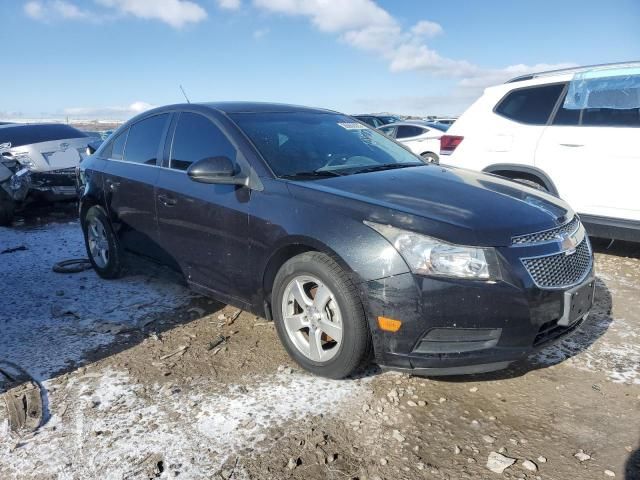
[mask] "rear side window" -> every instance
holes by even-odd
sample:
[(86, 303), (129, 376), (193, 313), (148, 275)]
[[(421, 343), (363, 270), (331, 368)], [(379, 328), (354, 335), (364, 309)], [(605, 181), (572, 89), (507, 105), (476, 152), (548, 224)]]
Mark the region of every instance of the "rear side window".
[(180, 116), (175, 132), (172, 148), (170, 168), (181, 170), (187, 170), (192, 163), (202, 159), (223, 156), (227, 157), (234, 161), (236, 156), (236, 150), (224, 134), (207, 118), (201, 115), (187, 112), (182, 112)]
[(398, 126), (397, 129), (396, 138), (400, 139), (418, 136), (424, 133), (424, 129), (416, 126)]
[(112, 139), (102, 152), (102, 157), (114, 159), (118, 160), (122, 160), (124, 155), (124, 148), (127, 136), (129, 129), (125, 130)]
[(9, 126), (0, 128), (0, 143), (11, 143), (11, 147), (16, 147), (50, 141), (88, 137), (86, 134), (68, 125), (60, 124), (47, 124), (45, 125), (21, 125)]
[(495, 112), (510, 119), (526, 124), (537, 125), (545, 125), (559, 97), (564, 88), (564, 84), (555, 84), (521, 89), (513, 91), (506, 96), (499, 104), (496, 108)]
[(582, 125), (587, 126), (605, 126), (628, 127), (636, 127), (640, 126), (640, 109), (637, 108), (629, 109), (595, 108), (589, 108), (582, 111)]
[(135, 163), (140, 163), (148, 165), (156, 165), (160, 143), (169, 114), (162, 114), (147, 118), (136, 123), (130, 127), (128, 136), (126, 140), (126, 145), (124, 155), (124, 160)]

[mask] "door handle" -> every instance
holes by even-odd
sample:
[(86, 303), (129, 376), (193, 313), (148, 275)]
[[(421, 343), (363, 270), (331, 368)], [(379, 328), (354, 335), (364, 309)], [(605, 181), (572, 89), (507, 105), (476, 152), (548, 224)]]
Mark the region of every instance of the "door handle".
[(167, 195), (161, 194), (160, 193), (157, 197), (163, 204), (164, 205), (168, 207), (175, 206), (177, 203), (177, 199), (174, 198)]
[(558, 144), (561, 146), (568, 147), (570, 147), (575, 148), (582, 147), (585, 145), (581, 144), (563, 143)]

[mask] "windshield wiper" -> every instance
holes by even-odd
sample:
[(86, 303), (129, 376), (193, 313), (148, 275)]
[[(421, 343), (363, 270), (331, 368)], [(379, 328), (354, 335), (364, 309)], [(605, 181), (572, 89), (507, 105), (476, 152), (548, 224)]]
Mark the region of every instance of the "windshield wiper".
[(342, 176), (342, 174), (332, 170), (313, 170), (315, 171), (298, 172), (291, 174), (281, 175), (281, 178), (290, 179), (319, 178), (323, 178)]
[(357, 170), (351, 173), (357, 174), (360, 173), (365, 173), (379, 171), (390, 170), (409, 167), (419, 166), (424, 164), (418, 163), (394, 163), (392, 164), (385, 164), (367, 167), (362, 169)]

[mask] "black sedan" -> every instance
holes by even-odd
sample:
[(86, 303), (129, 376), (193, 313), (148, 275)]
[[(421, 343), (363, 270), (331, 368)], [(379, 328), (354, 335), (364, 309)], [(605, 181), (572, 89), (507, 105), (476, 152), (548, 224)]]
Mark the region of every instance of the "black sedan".
[(121, 126), (97, 152), (82, 163), (79, 176), (82, 188), (80, 216), (89, 256), (97, 273), (106, 279), (120, 276), (125, 268), (125, 250), (152, 258), (178, 269), (194, 290), (274, 320), (282, 345), (301, 366), (320, 375), (336, 378), (345, 377), (373, 358), (383, 366), (429, 375), (485, 372), (500, 369), (574, 330), (587, 316), (593, 301), (593, 255), (581, 221), (563, 200), (498, 177), (423, 163), (420, 159), (389, 138), (350, 117), (331, 111), (276, 104), (244, 103), (176, 104), (146, 112)]

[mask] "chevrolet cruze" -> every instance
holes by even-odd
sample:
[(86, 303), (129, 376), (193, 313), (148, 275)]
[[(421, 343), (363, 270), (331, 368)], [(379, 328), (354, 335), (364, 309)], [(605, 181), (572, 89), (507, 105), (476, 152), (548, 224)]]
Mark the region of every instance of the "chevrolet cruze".
[(80, 216), (89, 257), (98, 275), (115, 279), (124, 272), (127, 250), (177, 268), (193, 290), (273, 320), (285, 350), (305, 369), (326, 377), (343, 378), (373, 359), (382, 366), (427, 375), (477, 373), (500, 369), (575, 330), (586, 317), (593, 303), (594, 282), (591, 246), (579, 219), (565, 202), (551, 195), (491, 175), (428, 164), (396, 142), (351, 117), (331, 111), (278, 104), (244, 103), (175, 104), (143, 113), (120, 127), (94, 154), (82, 163), (77, 176), (82, 190)]

